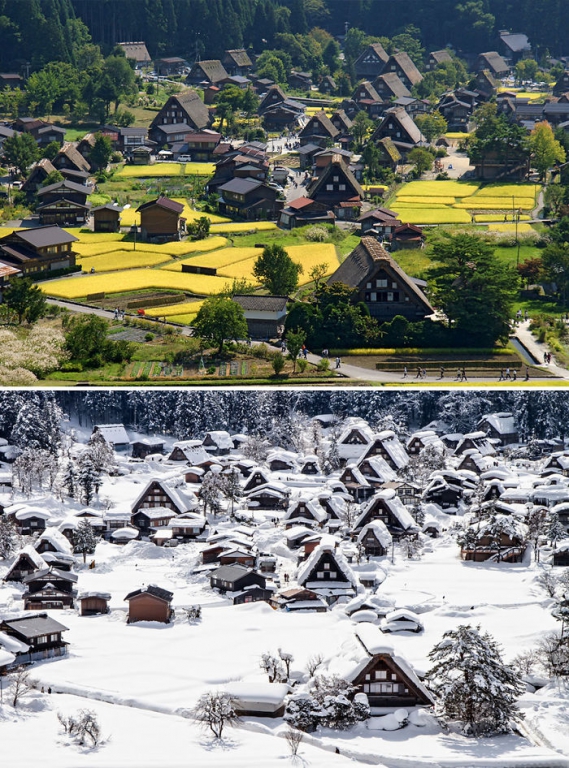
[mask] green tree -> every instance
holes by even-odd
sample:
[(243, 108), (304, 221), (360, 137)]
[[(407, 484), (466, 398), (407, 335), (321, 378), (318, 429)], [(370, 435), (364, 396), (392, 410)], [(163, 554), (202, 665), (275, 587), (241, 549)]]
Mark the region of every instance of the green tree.
[(519, 83), (526, 81), (534, 81), (537, 75), (539, 66), (537, 62), (533, 59), (522, 59), (517, 62), (515, 67), (516, 73), (516, 77)]
[(243, 309), (231, 299), (223, 296), (216, 296), (205, 300), (200, 309), (193, 324), (195, 334), (205, 340), (218, 346), (218, 353), (222, 353), (224, 341), (229, 340), (236, 340), (246, 338), (248, 334), (247, 324), (244, 315)]
[(9, 309), (15, 312), (18, 318), (18, 324), (22, 324), (24, 320), (29, 323), (34, 323), (45, 314), (46, 308), (46, 299), (39, 287), (33, 285), (31, 278), (25, 277), (18, 277), (11, 280), (9, 286), (4, 295), (4, 302)]
[(544, 200), (545, 205), (549, 210), (552, 216), (556, 217), (559, 215), (565, 200), (565, 188), (559, 184), (554, 183), (548, 185), (545, 191)]
[(279, 376), (283, 370), (285, 365), (285, 359), (281, 352), (276, 352), (273, 356), (271, 362), (275, 375)]
[(548, 122), (544, 121), (537, 124), (530, 134), (529, 143), (532, 155), (532, 164), (539, 173), (540, 179), (544, 179), (548, 170), (557, 162), (562, 163), (565, 161), (566, 154), (564, 149), (561, 145), (555, 138), (552, 128)]
[(109, 161), (113, 151), (110, 137), (97, 132), (95, 136), (95, 142), (89, 154), (89, 162), (97, 168), (105, 168)]
[(59, 170), (55, 169), (48, 174), (45, 179), (42, 183), (42, 187), (48, 186), (52, 184), (58, 183), (64, 180), (63, 176)]
[(418, 175), (420, 175), (427, 171), (431, 170), (433, 166), (434, 160), (432, 153), (421, 147), (416, 147), (408, 153), (408, 159), (410, 163), (414, 164)]
[(549, 244), (542, 252), (541, 259), (544, 278), (557, 286), (557, 293), (562, 304), (566, 306), (569, 293), (569, 242), (559, 242)]
[(253, 268), (253, 275), (259, 279), (265, 289), (272, 295), (288, 295), (296, 290), (298, 286), (299, 275), (304, 271), (302, 265), (294, 262), (283, 247), (277, 244), (265, 246), (262, 254), (256, 261)]
[(290, 330), (286, 332), (286, 341), (289, 359), (291, 359), (293, 363), (293, 373), (296, 373), (296, 364), (299, 354), (306, 339), (306, 333), (302, 330), (298, 330), (294, 331)]
[(448, 123), (438, 110), (431, 113), (417, 115), (414, 121), (429, 143), (444, 134), (447, 131)]
[(187, 228), (188, 233), (195, 239), (198, 240), (207, 238), (209, 234), (211, 221), (207, 216), (202, 216), (196, 220), (188, 223)]
[(373, 126), (373, 122), (364, 110), (360, 110), (356, 115), (350, 128), (350, 132), (353, 136), (357, 145), (362, 146), (369, 135)]
[(40, 158), (40, 151), (32, 135), (28, 133), (24, 133), (10, 137), (5, 140), (3, 146), (4, 155), (10, 165), (14, 165), (23, 176), (25, 176), (28, 168)]
[(103, 77), (108, 79), (114, 89), (114, 95), (112, 100), (115, 102), (115, 113), (118, 109), (119, 103), (125, 96), (134, 92), (135, 86), (135, 74), (128, 60), (122, 56), (111, 55), (105, 59), (103, 70)]
[(104, 352), (107, 341), (108, 325), (107, 321), (95, 315), (76, 315), (65, 321), (66, 337), (66, 347), (72, 359), (90, 365), (99, 365), (104, 358)]
[(509, 334), (509, 323), (511, 315), (511, 304), (518, 286), (518, 275), (495, 258), (493, 246), (476, 236), (467, 234), (452, 235), (446, 234), (432, 248), (432, 259), (438, 265), (429, 269), (428, 274), (435, 306), (445, 314), (450, 328), (455, 328), (464, 338), (465, 342), (478, 346), (490, 346), (497, 341), (506, 341)]
[(43, 157), (53, 161), (58, 154), (61, 148), (59, 142), (55, 141), (51, 141), (45, 148), (43, 152)]

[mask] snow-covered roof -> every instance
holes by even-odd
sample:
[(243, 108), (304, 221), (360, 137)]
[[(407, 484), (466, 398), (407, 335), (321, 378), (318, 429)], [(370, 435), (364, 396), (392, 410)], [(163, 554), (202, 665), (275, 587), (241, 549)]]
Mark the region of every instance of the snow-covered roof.
[(189, 463), (193, 465), (197, 465), (210, 459), (210, 456), (203, 446), (201, 440), (190, 440), (186, 441), (178, 441), (172, 446), (172, 450), (170, 454), (177, 448), (181, 450)]
[(150, 488), (154, 483), (158, 484), (161, 490), (170, 500), (176, 508), (181, 513), (195, 509), (199, 505), (196, 496), (191, 492), (186, 492), (183, 490), (173, 488), (160, 478), (153, 478), (147, 483), (145, 487), (131, 506), (133, 510), (142, 500)]
[(416, 527), (416, 523), (412, 516), (393, 489), (385, 489), (374, 494), (362, 508), (362, 510), (354, 525), (356, 531), (363, 523), (369, 512), (378, 501), (382, 501), (396, 519), (403, 530), (405, 531)]
[(372, 531), (379, 542), (386, 550), (392, 545), (392, 537), (385, 525), (381, 520), (374, 520), (363, 527), (358, 536), (357, 540), (361, 543), (368, 532)]
[[(348, 472), (351, 472), (354, 482), (363, 487), (369, 487), (370, 483), (368, 481), (362, 473), (355, 464), (348, 464), (344, 469), (341, 474), (340, 478), (345, 478)], [(343, 479), (344, 483), (350, 483), (350, 481)]]
[(95, 425), (93, 431), (101, 434), (105, 441), (111, 445), (130, 445), (130, 439), (123, 424), (105, 424), (103, 425)]
[(403, 469), (409, 462), (409, 457), (404, 447), (392, 430), (385, 430), (377, 434), (377, 439), (381, 441), (383, 447), (387, 452), (395, 465), (399, 469)]
[(176, 512), (169, 508), (163, 507), (153, 507), (151, 508), (141, 508), (137, 514), (143, 514), (148, 517), (149, 520), (161, 519), (166, 517), (171, 518), (176, 517)]
[(35, 517), (46, 520), (50, 519), (50, 512), (44, 509), (41, 509), (37, 507), (29, 507), (25, 506), (15, 512), (15, 516), (17, 520), (24, 520)]
[(128, 540), (132, 540), (137, 538), (139, 534), (138, 530), (131, 527), (127, 526), (114, 530), (111, 534), (111, 538), (119, 540), (123, 539)]
[(284, 516), (283, 520), (289, 520), (301, 504), (306, 507), (306, 514), (303, 513), (303, 517), (310, 520), (310, 515), (317, 522), (322, 523), (327, 517), (326, 511), (321, 507), (317, 500), (313, 499), (304, 499), (302, 498), (292, 499)]
[(0, 647), (7, 651), (15, 654), (20, 653), (25, 653), (29, 650), (29, 646), (15, 637), (4, 632), (0, 631)]
[(234, 697), (243, 709), (249, 709), (256, 704), (272, 705), (276, 709), (280, 708), (290, 691), (289, 685), (284, 683), (269, 683), (265, 681), (257, 682), (233, 682), (227, 683), (222, 686), (223, 691)]
[[(389, 465), (383, 457), (375, 455), (377, 456), (368, 457), (365, 461), (373, 471), (378, 480), (382, 482), (391, 482), (396, 480), (397, 476), (394, 470)], [(364, 461), (360, 461), (360, 467), (363, 462)]]
[(54, 547), (57, 552), (69, 555), (72, 555), (73, 549), (68, 539), (58, 530), (55, 528), (51, 527), (44, 530), (41, 535), (37, 540), (35, 544), (36, 548), (41, 545), (41, 542), (45, 541), (50, 543)]
[(229, 450), (233, 448), (233, 442), (230, 434), (226, 431), (218, 430), (213, 431), (206, 432), (206, 438), (209, 437), (215, 444), (219, 449), (224, 450)]
[(112, 594), (100, 591), (94, 591), (92, 590), (90, 591), (81, 592), (77, 597), (77, 600), (81, 600), (91, 598), (99, 598), (105, 600), (110, 600)]
[(187, 514), (183, 516), (176, 516), (168, 522), (168, 528), (193, 528), (198, 527), (203, 528), (207, 525), (207, 521), (205, 517), (198, 515), (189, 515)]
[(17, 553), (15, 561), (8, 573), (12, 571), (17, 564), (19, 560), (22, 555), (27, 555), (31, 561), (38, 570), (45, 568), (47, 564), (43, 558), (35, 549), (30, 543), (24, 547)]
[[(297, 582), (303, 586), (307, 586), (307, 582), (310, 575), (322, 556), (326, 553), (330, 553), (336, 562), (338, 569), (344, 576), (347, 581), (356, 589), (359, 584), (359, 580), (347, 562), (344, 556), (339, 549), (336, 549), (334, 543), (324, 541), (316, 547), (307, 559), (299, 568), (297, 575)], [(326, 580), (317, 586), (330, 587), (334, 585), (334, 580)]]
[(5, 650), (0, 647), (0, 670), (3, 667), (13, 663), (17, 657), (15, 655)]
[(485, 422), (500, 434), (503, 435), (513, 434), (517, 432), (514, 417), (511, 413), (502, 412), (500, 413), (496, 413), (483, 415), (479, 423)]
[(266, 460), (268, 464), (272, 463), (273, 461), (277, 461), (288, 464), (292, 467), (296, 466), (298, 459), (298, 455), (295, 453), (281, 449), (277, 449), (270, 452), (268, 455)]

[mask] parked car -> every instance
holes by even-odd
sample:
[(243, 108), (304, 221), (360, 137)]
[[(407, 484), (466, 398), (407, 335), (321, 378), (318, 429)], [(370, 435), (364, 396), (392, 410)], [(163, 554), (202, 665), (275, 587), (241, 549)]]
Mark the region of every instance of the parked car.
[(177, 159), (178, 162), (192, 162), (192, 158), (191, 155), (185, 154), (181, 155), (179, 155)]

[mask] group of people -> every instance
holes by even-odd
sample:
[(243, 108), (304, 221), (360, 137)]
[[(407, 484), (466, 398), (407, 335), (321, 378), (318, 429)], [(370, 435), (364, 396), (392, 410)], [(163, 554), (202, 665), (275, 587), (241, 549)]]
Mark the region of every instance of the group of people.
[(552, 356), (550, 352), (544, 352), (544, 364), (550, 364), (552, 359)]
[(501, 368), (498, 381), (504, 381), (508, 380), (515, 381), (517, 380), (517, 372), (515, 367), (511, 373), (508, 366), (505, 370)]
[(118, 308), (115, 308), (114, 313), (114, 319), (117, 320), (124, 320), (125, 316), (125, 311)]

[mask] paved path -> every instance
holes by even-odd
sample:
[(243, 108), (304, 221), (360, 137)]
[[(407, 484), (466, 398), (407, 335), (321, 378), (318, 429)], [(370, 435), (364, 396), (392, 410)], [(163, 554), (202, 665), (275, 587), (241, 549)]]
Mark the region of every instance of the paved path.
[(536, 367), (548, 370), (556, 376), (562, 379), (569, 380), (569, 370), (558, 365), (553, 356), (553, 362), (548, 365), (543, 363), (544, 353), (550, 351), (547, 345), (537, 341), (535, 337), (529, 330), (530, 319), (519, 324), (516, 330), (515, 335), (523, 345), (533, 356), (537, 360)]

